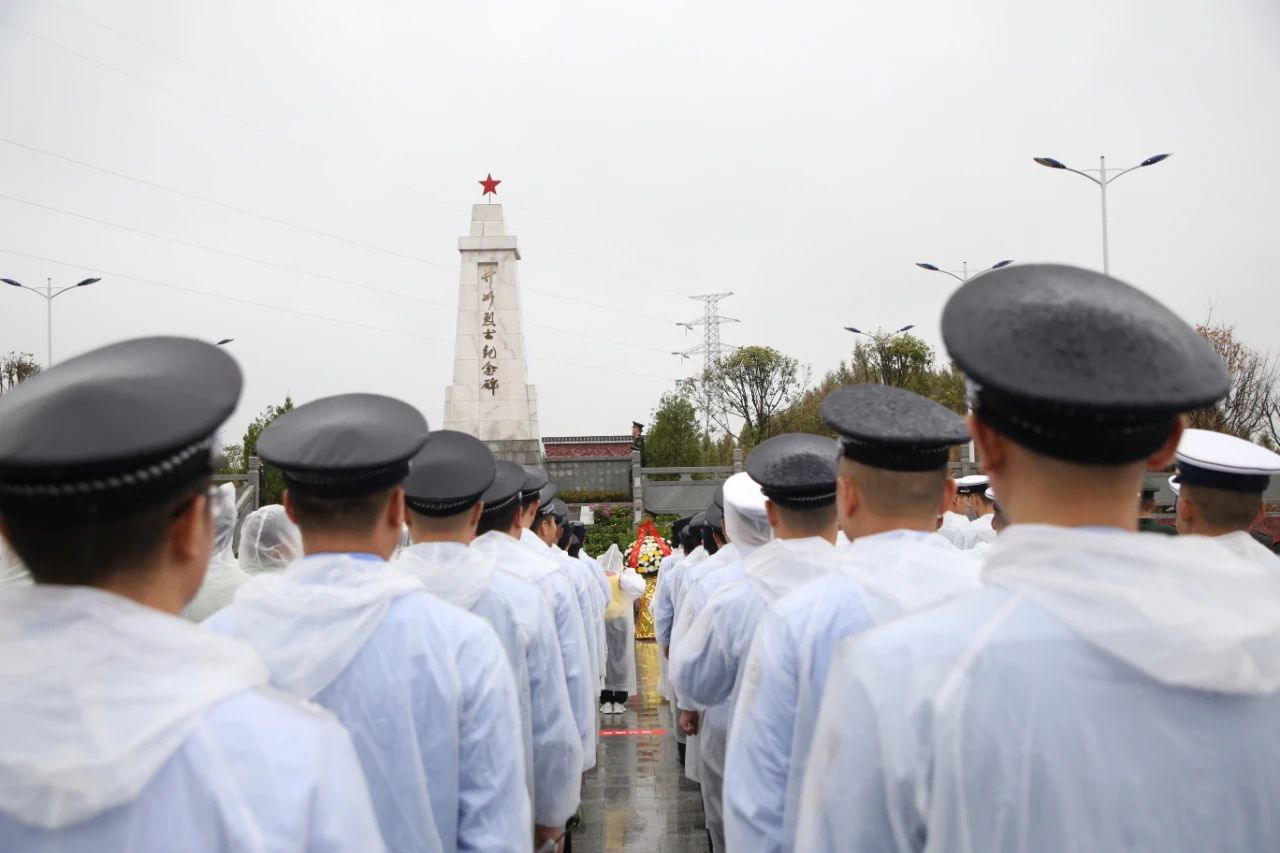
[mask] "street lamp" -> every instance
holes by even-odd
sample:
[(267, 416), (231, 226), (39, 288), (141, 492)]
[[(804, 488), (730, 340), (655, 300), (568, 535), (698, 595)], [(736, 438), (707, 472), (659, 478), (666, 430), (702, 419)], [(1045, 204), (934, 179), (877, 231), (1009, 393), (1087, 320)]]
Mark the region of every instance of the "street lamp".
[(878, 340), (882, 337), (887, 338), (907, 331), (914, 328), (914, 324), (908, 324), (892, 332), (886, 334), (878, 333), (871, 333), (865, 332), (855, 327), (849, 326), (843, 327), (848, 331)]
[(2, 278), (0, 282), (15, 287), (30, 291), (45, 299), (47, 306), (47, 351), (48, 367), (52, 367), (53, 363), (52, 340), (52, 300), (63, 293), (76, 288), (88, 286), (100, 281), (100, 278), (87, 278), (75, 284), (64, 287), (56, 291), (52, 290), (51, 279), (46, 279), (46, 287), (43, 292), (35, 288), (30, 287), (12, 279)]
[(1034, 162), (1048, 168), (1076, 173), (1092, 181), (1101, 188), (1102, 238), (1104, 274), (1109, 274), (1109, 259), (1106, 192), (1107, 186), (1119, 177), (1133, 170), (1157, 164), (1167, 159), (1171, 154), (1165, 153), (1151, 156), (1136, 165), (1123, 169), (1107, 169), (1105, 163), (1105, 155), (1100, 157), (1100, 166), (1098, 170), (1091, 169), (1079, 170), (1068, 166), (1059, 160), (1048, 157), (1034, 157)]
[(966, 261), (962, 262), (962, 270), (956, 271), (942, 269), (935, 265), (929, 263), (917, 262), (916, 266), (925, 270), (939, 272), (955, 278), (962, 283), (967, 282), (969, 278), (978, 273), (1001, 268), (1013, 263), (1013, 259), (1005, 259), (997, 262), (990, 267), (984, 270), (970, 272)]
[[(874, 343), (882, 385), (901, 385), (901, 381), (896, 383), (889, 381), (888, 363), (889, 359), (888, 348), (889, 341), (896, 336), (914, 328), (914, 324), (908, 324), (891, 332), (878, 331), (873, 333), (864, 331), (852, 326), (843, 327), (848, 331), (871, 339)], [(855, 347), (855, 357), (857, 351)], [(899, 381), (903, 377), (899, 376)]]

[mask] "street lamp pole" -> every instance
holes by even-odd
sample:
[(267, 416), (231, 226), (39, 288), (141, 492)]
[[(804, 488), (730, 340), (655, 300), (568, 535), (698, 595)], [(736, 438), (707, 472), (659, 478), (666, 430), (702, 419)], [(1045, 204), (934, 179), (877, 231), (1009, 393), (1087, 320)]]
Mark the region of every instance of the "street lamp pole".
[(1133, 170), (1157, 164), (1167, 159), (1172, 155), (1165, 153), (1151, 156), (1134, 166), (1122, 169), (1107, 169), (1105, 155), (1100, 156), (1100, 167), (1096, 170), (1090, 169), (1080, 170), (1070, 167), (1058, 160), (1048, 157), (1034, 157), (1034, 162), (1048, 168), (1069, 171), (1087, 178), (1099, 186), (1101, 199), (1102, 245), (1103, 252), (1104, 274), (1109, 274), (1109, 243), (1107, 217), (1107, 186), (1121, 176)]
[(46, 300), (47, 326), (47, 367), (53, 367), (52, 334), (52, 300), (63, 293), (76, 288), (91, 285), (100, 281), (100, 278), (87, 278), (75, 284), (64, 287), (56, 291), (52, 289), (51, 278), (46, 278), (46, 287), (43, 291), (25, 285), (12, 279), (2, 278), (0, 282), (15, 287), (30, 291)]
[[(971, 276), (978, 272), (971, 273), (967, 265), (967, 261), (962, 261), (962, 270), (956, 271), (943, 269), (931, 263), (917, 262), (916, 266), (925, 270), (939, 272), (950, 276), (963, 283), (967, 282)], [(989, 270), (999, 269), (1013, 263), (1013, 259), (1005, 259), (997, 262), (990, 267), (979, 272), (985, 272)]]

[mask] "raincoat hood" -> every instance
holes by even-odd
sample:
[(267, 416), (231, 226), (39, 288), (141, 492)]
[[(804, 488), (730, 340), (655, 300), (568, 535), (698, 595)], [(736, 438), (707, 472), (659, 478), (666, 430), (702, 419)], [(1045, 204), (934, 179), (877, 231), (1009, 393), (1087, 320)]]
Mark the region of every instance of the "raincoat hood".
[(497, 531), (490, 531), (473, 540), (468, 547), (491, 557), (499, 569), (508, 568), (508, 564), (516, 564), (522, 567), (526, 579), (537, 580), (557, 570), (549, 551), (540, 540), (536, 540), (541, 547), (541, 551), (503, 532)]
[(1198, 536), (1162, 537), (1116, 530), (1065, 528), (1042, 525), (1013, 525), (1002, 534), (990, 551), (983, 574), (985, 582), (1010, 589), (1039, 605), (1091, 643), (1165, 684), (1233, 694), (1260, 695), (1280, 691), (1280, 570), (1239, 556), (1232, 543)]
[(599, 559), (600, 565), (607, 574), (620, 574), (623, 569), (623, 555), (618, 545), (614, 542)]
[(833, 544), (820, 537), (807, 537), (798, 539), (774, 539), (748, 555), (744, 562), (746, 578), (767, 603), (771, 604), (789, 592), (834, 569), (838, 560), (838, 552)]
[(423, 591), (422, 582), (376, 557), (348, 554), (319, 554), (299, 560), (281, 574), (257, 575), (238, 590), (233, 607), (236, 633), (250, 643), (266, 663), (276, 685), (287, 692), (310, 700), (343, 672), (373, 634), (397, 597)]
[(429, 593), (465, 610), (470, 610), (490, 586), (494, 570), (493, 555), (471, 549), (459, 542), (428, 542), (412, 545), (401, 553), (394, 565), (420, 581)]
[(730, 477), (724, 484), (724, 531), (728, 540), (737, 547), (742, 557), (771, 540), (772, 531), (768, 523), (765, 506), (766, 500), (758, 484), (743, 471)]
[(239, 549), (239, 566), (247, 573), (282, 570), (295, 560), (304, 556), (300, 532), (289, 518), (282, 505), (267, 505), (256, 510), (246, 518), (242, 526)]
[(267, 685), (267, 671), (250, 647), (111, 593), (87, 587), (37, 587), (8, 589), (0, 598), (0, 676), (0, 729), (9, 735), (0, 739), (0, 810), (27, 824), (54, 831), (135, 799), (155, 774), (181, 747), (207, 710), (230, 695)]
[(970, 552), (960, 550), (940, 534), (909, 530), (895, 530), (857, 539), (841, 552), (842, 562), (839, 568), (854, 578), (868, 593), (888, 604), (886, 609), (873, 600), (866, 603), (877, 623), (935, 604), (953, 596), (979, 588), (981, 567), (978, 559)]

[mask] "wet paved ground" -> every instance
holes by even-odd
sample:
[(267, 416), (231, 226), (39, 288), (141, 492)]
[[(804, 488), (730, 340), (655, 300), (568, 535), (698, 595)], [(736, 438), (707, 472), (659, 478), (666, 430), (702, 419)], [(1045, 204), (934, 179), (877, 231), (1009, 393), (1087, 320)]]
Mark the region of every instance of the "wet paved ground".
[(631, 697), (626, 714), (600, 717), (602, 731), (649, 732), (663, 730), (664, 734), (614, 734), (600, 737), (597, 767), (586, 775), (583, 790), (583, 824), (573, 832), (573, 853), (600, 853), (618, 851), (655, 851), (659, 853), (705, 853), (709, 850), (698, 786), (684, 778), (677, 756), (668, 704), (656, 694), (659, 671), (656, 642), (636, 642), (636, 650), (640, 695)]

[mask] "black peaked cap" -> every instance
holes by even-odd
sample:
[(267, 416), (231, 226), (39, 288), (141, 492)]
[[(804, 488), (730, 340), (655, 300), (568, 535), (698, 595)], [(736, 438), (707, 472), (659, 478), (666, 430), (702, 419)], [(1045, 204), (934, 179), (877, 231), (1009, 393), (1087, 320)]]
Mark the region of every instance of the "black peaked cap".
[(821, 407), (821, 414), (825, 422), (840, 435), (843, 454), (852, 460), (883, 469), (901, 471), (925, 471), (946, 467), (949, 447), (969, 441), (964, 418), (937, 403), (905, 389), (883, 385), (859, 384), (839, 388), (825, 398)]
[(151, 337), (113, 344), (71, 359), (27, 380), (0, 398), (0, 510), (17, 515), (69, 514), (104, 515), (122, 512), (169, 498), (214, 471), (214, 434), (233, 412), (242, 388), (241, 371), (228, 353), (202, 341), (172, 337)]
[(551, 513), (556, 519), (558, 524), (565, 524), (567, 520), (569, 511), (566, 503), (557, 497), (552, 500)]
[(409, 475), (404, 484), (407, 505), (414, 511), (428, 516), (441, 517), (457, 514), (474, 506), (496, 478), (496, 460), (486, 445), (472, 435), (450, 430), (438, 430), (430, 433), (427, 442), (411, 461)]
[(522, 470), (526, 473), (521, 488), (524, 501), (532, 498), (535, 493), (539, 493), (548, 483), (548, 476), (545, 471), (535, 466), (523, 465)]
[(949, 354), (975, 386), (971, 394), (973, 407), (993, 428), (1031, 449), (1074, 462), (1116, 464), (1139, 459), (1157, 449), (1169, 436), (1174, 415), (1209, 405), (1223, 396), (1230, 385), (1227, 370), (1211, 346), (1174, 313), (1146, 293), (1108, 276), (1074, 267), (1055, 265), (1024, 265), (993, 270), (969, 281), (953, 294), (942, 313), (942, 335)]
[(826, 507), (835, 500), (836, 490), (837, 462), (840, 452), (839, 446), (834, 440), (818, 435), (794, 433), (776, 436), (763, 442), (752, 451), (746, 462), (746, 473), (758, 484), (766, 497), (778, 504), (798, 509)]
[(522, 486), (527, 476), (523, 466), (507, 460), (497, 460), (496, 465), (496, 476), (491, 485), (483, 492), (481, 499), (484, 504), (484, 513), (496, 512), (508, 506), (521, 498)]
[(701, 512), (691, 516), (688, 527), (693, 530), (700, 531), (705, 528), (707, 524), (705, 512)]
[(259, 456), (280, 469), (290, 490), (319, 497), (354, 497), (370, 493), (401, 483), (409, 474), (409, 462), (429, 439), (426, 419), (415, 408), (402, 401), (377, 394), (357, 393), (321, 398), (282, 415), (263, 431), (257, 443)]
[(713, 502), (705, 512), (704, 520), (706, 526), (717, 529), (723, 528), (723, 511), (722, 507)]
[[(539, 502), (539, 511), (545, 513), (551, 511), (553, 502), (557, 493), (557, 487), (549, 482), (545, 482), (538, 492)], [(522, 492), (524, 491), (522, 486)]]

